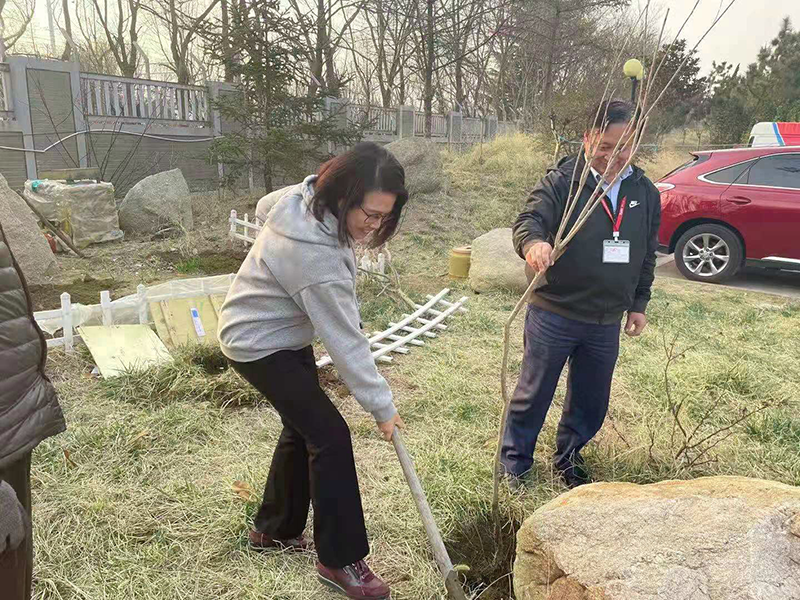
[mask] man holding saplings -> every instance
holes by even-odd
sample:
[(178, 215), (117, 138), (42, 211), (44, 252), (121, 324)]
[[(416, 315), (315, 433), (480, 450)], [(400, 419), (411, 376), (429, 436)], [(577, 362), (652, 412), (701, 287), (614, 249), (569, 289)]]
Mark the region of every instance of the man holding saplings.
[[(612, 378), (619, 351), (619, 332), (622, 318), (626, 313), (625, 334), (638, 337), (647, 325), (646, 310), (653, 284), (660, 215), (660, 200), (658, 190), (637, 166), (625, 166), (632, 152), (634, 107), (625, 101), (607, 100), (590, 113), (580, 155), (563, 158), (537, 185), (512, 229), (516, 252), (526, 260), (529, 279), (538, 271), (545, 271), (545, 281), (534, 293), (527, 311), (524, 333), (524, 356), (519, 382), (511, 400), (502, 449), (502, 463), (511, 487), (517, 487), (525, 474), (532, 468), (534, 449), (564, 366), (569, 361), (566, 398), (556, 437), (555, 467), (569, 488), (591, 481), (580, 452), (601, 428), (608, 407)], [(605, 191), (599, 205), (556, 263), (552, 259), (553, 243), (571, 190), (577, 189), (583, 168), (593, 149), (592, 168), (567, 225), (568, 232), (598, 184)], [(619, 173), (620, 177), (613, 186), (608, 186)]]

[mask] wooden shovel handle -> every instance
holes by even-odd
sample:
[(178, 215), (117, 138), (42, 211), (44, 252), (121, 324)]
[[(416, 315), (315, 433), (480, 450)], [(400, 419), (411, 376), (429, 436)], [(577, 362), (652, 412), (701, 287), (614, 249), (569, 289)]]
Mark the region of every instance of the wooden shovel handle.
[(421, 517), (432, 548), (435, 560), (445, 582), (445, 586), (452, 600), (468, 600), (458, 581), (457, 575), (453, 568), (453, 564), (445, 547), (439, 530), (436, 525), (429, 505), (414, 467), (413, 462), (405, 446), (399, 429), (395, 427), (392, 439), (393, 444), (399, 459), (404, 474)]

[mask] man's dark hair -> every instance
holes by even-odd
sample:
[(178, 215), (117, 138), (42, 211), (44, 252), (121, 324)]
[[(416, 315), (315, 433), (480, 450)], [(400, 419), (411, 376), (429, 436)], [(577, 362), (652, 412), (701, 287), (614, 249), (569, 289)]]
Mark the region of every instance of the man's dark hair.
[(595, 106), (588, 116), (587, 123), (587, 131), (598, 129), (602, 130), (606, 128), (610, 125), (622, 123), (626, 124), (634, 118), (635, 106), (629, 102), (618, 99), (606, 100)]
[(338, 219), (338, 240), (343, 245), (351, 245), (351, 240), (347, 229), (346, 216), (351, 210), (362, 206), (366, 193), (377, 191), (395, 194), (397, 198), (394, 204), (391, 214), (384, 218), (380, 227), (372, 236), (371, 247), (379, 247), (395, 234), (403, 209), (408, 199), (408, 193), (405, 187), (405, 172), (398, 160), (386, 149), (372, 142), (363, 142), (356, 145), (350, 150), (327, 161), (318, 170), (314, 196), (310, 206), (311, 213), (321, 222), (327, 209)]

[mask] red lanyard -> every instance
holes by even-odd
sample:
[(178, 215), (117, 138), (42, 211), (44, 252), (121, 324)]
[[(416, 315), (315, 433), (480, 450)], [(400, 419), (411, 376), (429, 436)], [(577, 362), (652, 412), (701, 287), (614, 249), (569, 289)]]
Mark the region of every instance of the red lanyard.
[(614, 217), (609, 207), (606, 202), (607, 197), (600, 201), (612, 223), (613, 230), (612, 230), (615, 240), (619, 238), (620, 232), (620, 228), (623, 218), (626, 206), (626, 199), (624, 196), (620, 201), (619, 211), (616, 220)]

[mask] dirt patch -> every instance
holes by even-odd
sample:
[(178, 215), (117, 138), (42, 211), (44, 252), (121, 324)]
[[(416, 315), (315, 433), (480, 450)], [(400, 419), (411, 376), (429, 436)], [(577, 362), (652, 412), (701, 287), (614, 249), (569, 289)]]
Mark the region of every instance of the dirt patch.
[(200, 275), (220, 275), (239, 272), (238, 271), (246, 254), (232, 250), (218, 251), (204, 251), (188, 257), (177, 250), (169, 250), (153, 253), (148, 258), (156, 258), (169, 269), (183, 274)]
[(324, 389), (333, 392), (338, 398), (342, 399), (350, 396), (350, 392), (347, 386), (340, 378), (334, 368), (330, 367), (324, 367), (318, 370), (318, 374), (320, 386)]
[(189, 362), (202, 368), (208, 375), (218, 375), (223, 372), (227, 371), (230, 367), (230, 363), (222, 353), (218, 346), (198, 345), (193, 351), (189, 358)]
[(29, 285), (29, 289), (31, 294), (34, 311), (57, 309), (61, 307), (61, 293), (69, 292), (72, 303), (91, 304), (100, 304), (100, 293), (105, 290), (113, 291), (119, 286), (115, 280), (109, 278), (95, 279), (88, 275), (83, 278), (64, 284)]
[(468, 566), (469, 570), (461, 573), (460, 577), (470, 591), (479, 595), (482, 600), (506, 600), (513, 597), (513, 581), (512, 574), (516, 543), (516, 534), (520, 526), (517, 520), (507, 521), (502, 529), (500, 544), (496, 542), (494, 523), (490, 514), (481, 514), (470, 520), (463, 522), (461, 528), (454, 531), (444, 543), (454, 564)]

